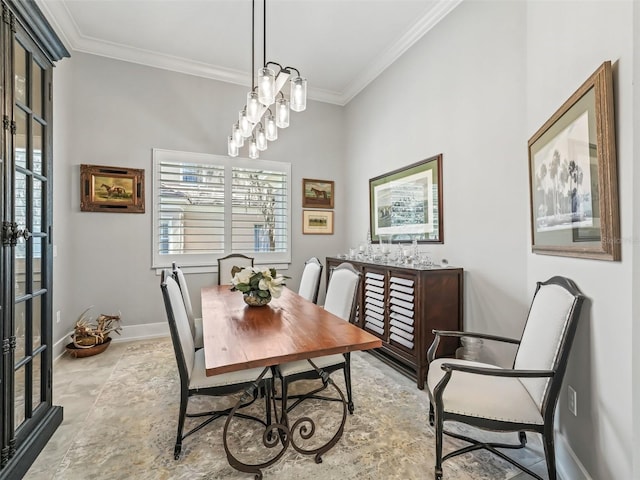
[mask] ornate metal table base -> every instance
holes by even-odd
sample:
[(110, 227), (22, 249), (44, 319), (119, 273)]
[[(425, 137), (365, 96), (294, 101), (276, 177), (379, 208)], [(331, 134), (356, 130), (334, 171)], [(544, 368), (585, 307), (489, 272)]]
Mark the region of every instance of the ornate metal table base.
[[(273, 396), (274, 422), (268, 420), (262, 436), (262, 443), (265, 448), (272, 449), (281, 446), (275, 455), (262, 463), (249, 464), (242, 462), (231, 452), (228, 442), (229, 427), (234, 418), (243, 416), (236, 413), (255, 393), (259, 383), (270, 368), (265, 368), (253, 384), (247, 388), (242, 396), (235, 405), (228, 416), (223, 430), (223, 443), (229, 464), (234, 468), (240, 471), (254, 474), (256, 480), (262, 479), (262, 469), (266, 468), (278, 461), (284, 454), (290, 445), (298, 452), (304, 455), (313, 455), (316, 463), (322, 463), (322, 455), (331, 449), (339, 440), (343, 433), (347, 416), (348, 406), (343, 393), (326, 372), (316, 366), (312, 361), (308, 360), (323, 381), (323, 387), (300, 397), (292, 406), (278, 416), (278, 410), (275, 398)], [(320, 447), (308, 449), (297, 444), (294, 437), (298, 435), (303, 441), (312, 438), (316, 432), (316, 422), (308, 416), (303, 416), (291, 424), (289, 418), (289, 414), (297, 405), (310, 398), (342, 402), (342, 419), (337, 430), (330, 440)], [(339, 398), (323, 398), (315, 395), (318, 391), (323, 390), (330, 385), (339, 394)], [(266, 418), (270, 417), (269, 411)]]

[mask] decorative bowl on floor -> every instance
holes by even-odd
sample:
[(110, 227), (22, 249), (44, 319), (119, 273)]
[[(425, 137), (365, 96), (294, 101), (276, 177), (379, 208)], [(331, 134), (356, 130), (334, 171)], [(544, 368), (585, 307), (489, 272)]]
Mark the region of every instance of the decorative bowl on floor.
[(91, 347), (81, 348), (76, 347), (73, 343), (66, 344), (66, 350), (72, 357), (77, 358), (82, 358), (92, 356), (101, 353), (107, 349), (111, 341), (111, 337), (107, 337), (103, 343), (92, 346)]

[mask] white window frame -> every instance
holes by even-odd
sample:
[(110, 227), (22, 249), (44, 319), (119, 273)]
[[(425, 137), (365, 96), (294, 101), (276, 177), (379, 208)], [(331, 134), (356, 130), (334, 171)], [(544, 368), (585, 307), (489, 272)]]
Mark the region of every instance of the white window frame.
[[(172, 261), (176, 263), (187, 272), (208, 272), (217, 271), (217, 259), (232, 253), (241, 253), (253, 257), (255, 265), (266, 265), (278, 268), (288, 268), (291, 262), (291, 246), (292, 242), (291, 219), (292, 202), (291, 193), (291, 164), (260, 159), (256, 160), (238, 157), (234, 158), (210, 154), (177, 151), (154, 148), (152, 152), (152, 268), (157, 270), (171, 267)], [(164, 161), (174, 163), (182, 163), (223, 166), (225, 170), (225, 202), (224, 253), (216, 254), (183, 254), (159, 255), (159, 207), (160, 181), (159, 166)], [(280, 171), (286, 174), (287, 180), (286, 192), (287, 200), (286, 227), (287, 231), (286, 252), (242, 252), (234, 251), (231, 244), (232, 218), (231, 184), (233, 167), (263, 170)]]

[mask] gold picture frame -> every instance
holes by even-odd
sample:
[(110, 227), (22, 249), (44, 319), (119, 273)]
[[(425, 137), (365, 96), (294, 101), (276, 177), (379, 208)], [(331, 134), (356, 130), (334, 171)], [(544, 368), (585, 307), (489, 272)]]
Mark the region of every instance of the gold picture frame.
[(332, 235), (334, 232), (334, 212), (330, 210), (303, 210), (303, 234), (321, 234)]
[(530, 206), (532, 252), (540, 254), (616, 261), (620, 260), (620, 229), (615, 139), (613, 82), (611, 62), (607, 61), (602, 64), (528, 141)]
[(81, 164), (80, 168), (81, 186), (81, 211), (95, 212), (145, 213), (144, 194), (144, 170), (118, 167)]
[(302, 193), (303, 197), (303, 208), (315, 208), (334, 209), (334, 181), (327, 180), (307, 179), (303, 179)]

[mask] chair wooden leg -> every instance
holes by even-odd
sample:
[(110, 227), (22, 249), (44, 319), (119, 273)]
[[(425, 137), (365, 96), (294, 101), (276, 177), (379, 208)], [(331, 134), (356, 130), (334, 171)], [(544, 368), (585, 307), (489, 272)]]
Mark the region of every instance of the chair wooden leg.
[(174, 459), (178, 460), (181, 454), (182, 442), (183, 437), (182, 434), (184, 426), (188, 401), (188, 396), (186, 393), (182, 393), (181, 396), (179, 411), (179, 419), (178, 423), (176, 443), (174, 449)]
[(549, 480), (557, 480), (557, 477), (555, 461), (554, 434), (553, 429), (553, 424), (549, 425), (545, 425), (543, 436), (543, 442), (547, 466)]

